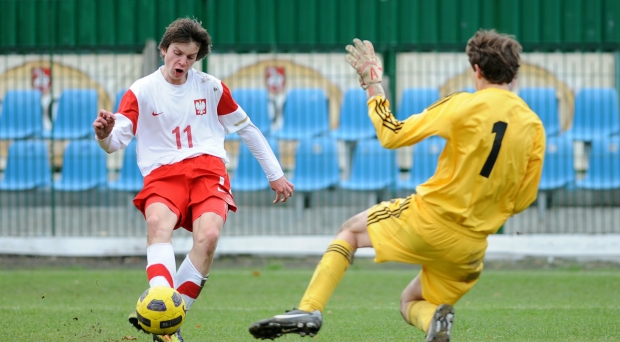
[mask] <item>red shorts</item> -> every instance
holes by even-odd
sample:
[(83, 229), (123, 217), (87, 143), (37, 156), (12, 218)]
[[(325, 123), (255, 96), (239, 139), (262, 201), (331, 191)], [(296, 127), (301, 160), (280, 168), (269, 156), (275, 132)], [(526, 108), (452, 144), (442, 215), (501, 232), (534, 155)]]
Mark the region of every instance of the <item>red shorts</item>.
[(178, 219), (174, 229), (182, 227), (192, 232), (192, 223), (206, 212), (213, 212), (221, 216), (225, 221), (228, 210), (236, 211), (236, 207), (230, 188), (230, 182), (227, 171), (223, 162), (220, 158), (209, 155), (202, 155), (172, 164), (160, 166), (145, 177), (143, 189), (137, 194), (133, 202), (136, 207), (145, 215), (146, 208), (152, 203), (160, 202), (166, 205), (177, 215)]

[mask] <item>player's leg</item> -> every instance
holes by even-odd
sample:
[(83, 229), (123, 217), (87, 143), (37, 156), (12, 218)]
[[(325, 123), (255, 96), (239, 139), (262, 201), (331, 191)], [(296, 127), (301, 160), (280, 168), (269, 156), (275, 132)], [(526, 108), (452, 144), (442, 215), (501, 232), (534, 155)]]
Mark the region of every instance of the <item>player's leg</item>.
[(414, 278), (403, 291), (401, 296), (400, 307), (401, 314), (406, 322), (414, 326), (427, 333), (426, 341), (449, 341), (450, 339), (452, 325), (454, 318), (454, 308), (449, 303), (437, 305), (425, 300), (422, 294), (421, 274)]
[(302, 298), (298, 309), (253, 323), (249, 328), (250, 333), (256, 338), (267, 339), (272, 339), (288, 333), (313, 336), (319, 331), (322, 324), (322, 313), (329, 299), (352, 262), (354, 253), (357, 248), (372, 247), (366, 226), (368, 211), (365, 211), (349, 219), (342, 225), (340, 230), (328, 248), (317, 266), (306, 291)]
[[(177, 213), (178, 209), (169, 201), (164, 198), (157, 196), (150, 196), (146, 201), (144, 214), (147, 224), (147, 276), (150, 287), (159, 286), (164, 286), (175, 287), (176, 269), (176, 261), (174, 251), (171, 242), (172, 233), (179, 217)], [(133, 311), (129, 315), (128, 320), (132, 326), (141, 331), (144, 331), (138, 322), (137, 312)]]
[(221, 231), (224, 225), (228, 206), (225, 201), (217, 197), (209, 197), (204, 201), (197, 205), (192, 206), (194, 214), (197, 218), (193, 222), (193, 232), (192, 230), (193, 243), (192, 248), (181, 264), (177, 273), (177, 290), (183, 297), (185, 301), (187, 310), (190, 310), (193, 303), (199, 295), (203, 287), (209, 276), (210, 269)]

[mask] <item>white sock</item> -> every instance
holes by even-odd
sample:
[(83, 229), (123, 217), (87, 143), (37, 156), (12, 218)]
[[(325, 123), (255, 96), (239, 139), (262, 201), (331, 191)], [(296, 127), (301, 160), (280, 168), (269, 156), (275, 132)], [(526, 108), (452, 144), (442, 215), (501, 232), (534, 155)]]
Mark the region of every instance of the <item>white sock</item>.
[(176, 269), (176, 262), (173, 247), (171, 243), (159, 243), (147, 247), (147, 267), (146, 271), (150, 287), (160, 286), (175, 287)]
[(186, 310), (189, 310), (201, 291), (209, 276), (210, 275), (203, 276), (193, 265), (188, 254), (180, 266), (177, 273), (176, 282), (178, 285), (176, 289), (182, 296), (186, 305)]

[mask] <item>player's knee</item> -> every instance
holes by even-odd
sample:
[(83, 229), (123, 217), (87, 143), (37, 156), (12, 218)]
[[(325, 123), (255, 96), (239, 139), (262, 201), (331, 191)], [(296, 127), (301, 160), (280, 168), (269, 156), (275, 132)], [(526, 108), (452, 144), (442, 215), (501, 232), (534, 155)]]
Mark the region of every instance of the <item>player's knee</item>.
[(148, 231), (148, 236), (150, 240), (156, 239), (160, 239), (165, 238), (170, 235), (170, 231), (172, 230), (172, 227), (166, 227), (164, 221), (160, 219), (159, 215), (151, 215), (146, 219)]
[(407, 322), (408, 322), (408, 309), (411, 302), (412, 301), (405, 300), (405, 299), (401, 297), (400, 304), (400, 312), (403, 319)]
[(214, 251), (220, 236), (220, 231), (219, 227), (215, 226), (210, 226), (205, 229), (201, 230), (201, 232), (197, 234), (194, 234), (194, 243), (202, 247), (206, 252), (210, 254)]

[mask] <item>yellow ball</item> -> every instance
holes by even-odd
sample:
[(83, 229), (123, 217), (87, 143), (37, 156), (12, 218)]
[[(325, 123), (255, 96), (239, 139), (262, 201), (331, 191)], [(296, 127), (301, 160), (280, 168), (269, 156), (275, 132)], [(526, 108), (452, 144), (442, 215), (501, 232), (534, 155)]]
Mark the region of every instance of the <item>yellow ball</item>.
[(158, 335), (170, 335), (177, 331), (185, 321), (185, 303), (181, 295), (175, 289), (164, 286), (158, 286), (147, 289), (138, 300), (136, 308), (139, 323), (147, 332)]

